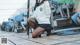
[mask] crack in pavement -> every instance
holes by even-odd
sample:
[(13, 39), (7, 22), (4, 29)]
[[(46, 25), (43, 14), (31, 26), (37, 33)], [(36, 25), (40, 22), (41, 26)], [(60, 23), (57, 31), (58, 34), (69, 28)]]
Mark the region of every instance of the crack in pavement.
[(8, 40), (8, 41), (15, 45), (18, 45), (9, 39)]

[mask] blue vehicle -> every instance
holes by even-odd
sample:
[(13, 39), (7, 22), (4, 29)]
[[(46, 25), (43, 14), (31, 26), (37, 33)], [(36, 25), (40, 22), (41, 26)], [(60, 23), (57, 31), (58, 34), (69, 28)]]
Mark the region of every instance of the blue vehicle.
[(8, 32), (13, 31), (14, 33), (16, 29), (16, 32), (21, 32), (25, 29), (26, 31), (27, 22), (28, 21), (23, 18), (27, 18), (23, 15), (17, 15), (13, 17), (8, 19), (8, 21), (4, 22), (3, 23), (1, 27), (1, 29), (5, 31), (10, 31)]
[(14, 25), (13, 22), (10, 22), (6, 21), (5, 23), (4, 21), (1, 27), (2, 30), (4, 31), (8, 31), (8, 32), (12, 31), (13, 25)]

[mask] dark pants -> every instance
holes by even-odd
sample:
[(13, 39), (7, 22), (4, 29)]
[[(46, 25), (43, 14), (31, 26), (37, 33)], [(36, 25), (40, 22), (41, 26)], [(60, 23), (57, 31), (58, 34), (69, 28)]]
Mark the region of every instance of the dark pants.
[(39, 28), (40, 27), (44, 28), (47, 33), (47, 36), (51, 34), (51, 30), (53, 29), (51, 25), (49, 24), (39, 24)]

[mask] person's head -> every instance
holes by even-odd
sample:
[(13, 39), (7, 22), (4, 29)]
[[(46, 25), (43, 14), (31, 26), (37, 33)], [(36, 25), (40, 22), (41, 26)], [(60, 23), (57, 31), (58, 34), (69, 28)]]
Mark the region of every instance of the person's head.
[(37, 23), (35, 19), (36, 18), (28, 18), (28, 22), (30, 27), (34, 29), (37, 27)]
[(41, 3), (45, 1), (47, 0), (35, 0), (39, 3)]

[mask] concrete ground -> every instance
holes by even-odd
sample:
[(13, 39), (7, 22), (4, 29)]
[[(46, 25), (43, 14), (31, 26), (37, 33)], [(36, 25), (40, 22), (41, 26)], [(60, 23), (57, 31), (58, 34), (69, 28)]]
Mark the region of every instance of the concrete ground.
[(46, 36), (44, 33), (41, 38), (33, 38), (35, 39), (31, 38), (31, 33), (28, 39), (28, 37), (26, 33), (27, 32), (22, 33), (18, 33), (10, 32), (0, 31), (0, 45), (4, 45), (2, 44), (1, 43), (1, 38), (7, 38), (7, 44), (5, 45), (80, 45), (80, 34), (78, 33), (79, 34), (67, 35), (58, 35), (60, 34), (56, 35)]

